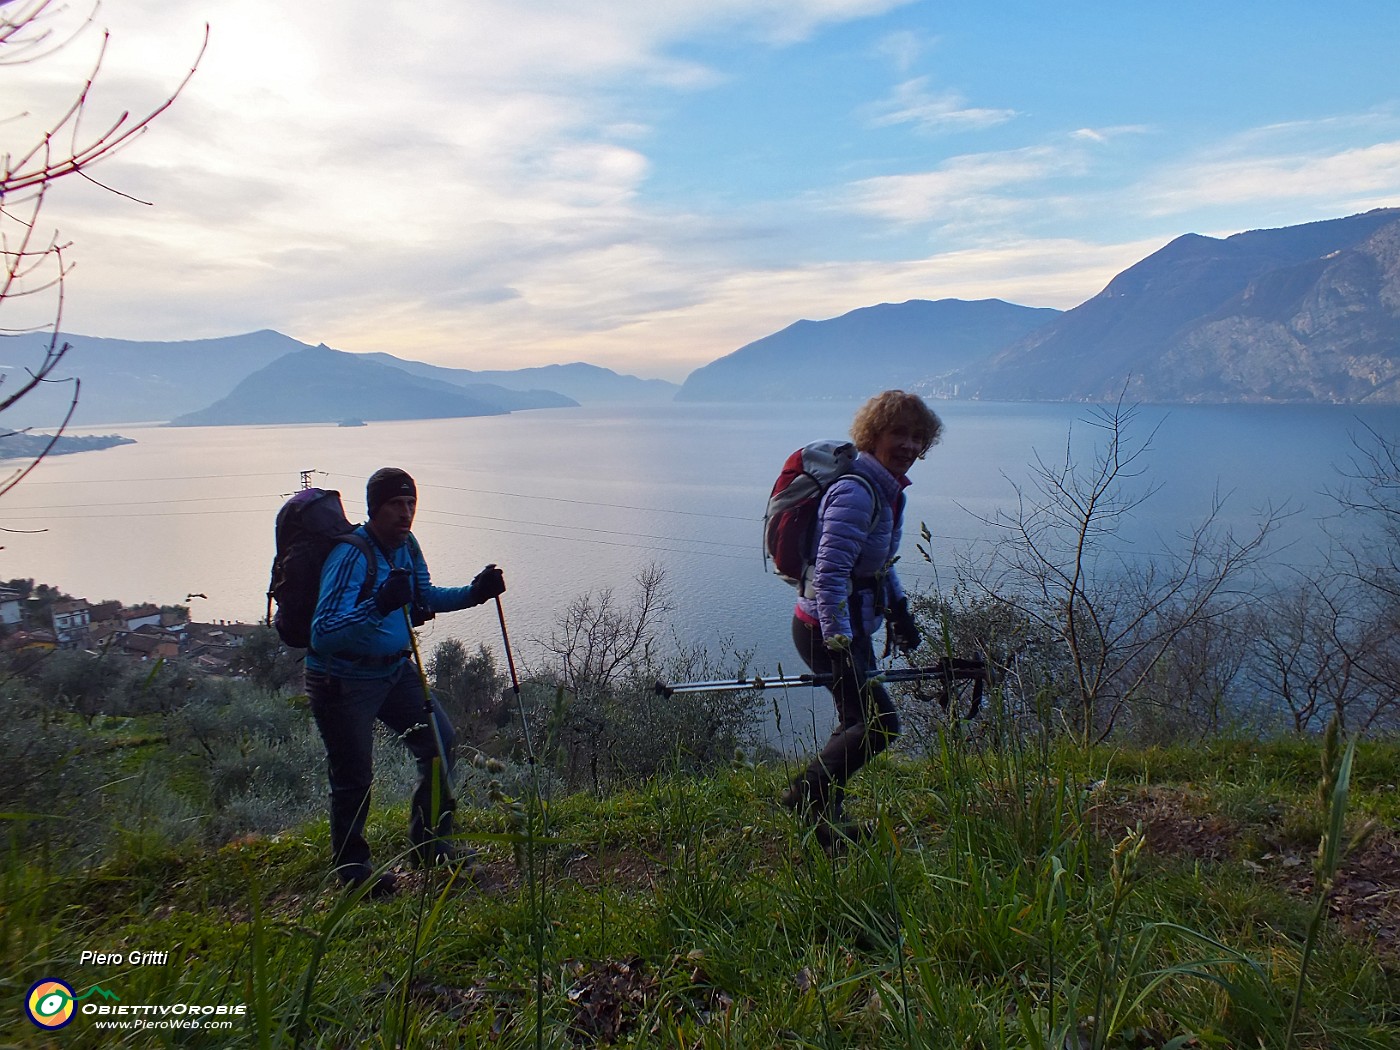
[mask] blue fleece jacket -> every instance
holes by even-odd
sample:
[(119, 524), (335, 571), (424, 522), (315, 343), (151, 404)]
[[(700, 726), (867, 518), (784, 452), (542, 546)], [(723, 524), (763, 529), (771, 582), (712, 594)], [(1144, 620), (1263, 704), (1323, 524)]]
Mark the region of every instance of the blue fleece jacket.
[(366, 679), (386, 677), (396, 669), (393, 664), (358, 663), (345, 657), (387, 658), (410, 649), (409, 625), (401, 608), (381, 616), (374, 601), (374, 593), (393, 568), (407, 568), (413, 573), (413, 589), (421, 604), (437, 613), (465, 608), (471, 587), (433, 587), (425, 560), (414, 537), (386, 554), (363, 524), (355, 531), (368, 540), (376, 561), (375, 586), (363, 602), (357, 602), (369, 565), (363, 553), (349, 542), (335, 545), (323, 565), (320, 595), (311, 626), (311, 648), (306, 657), (306, 668), (345, 678)]

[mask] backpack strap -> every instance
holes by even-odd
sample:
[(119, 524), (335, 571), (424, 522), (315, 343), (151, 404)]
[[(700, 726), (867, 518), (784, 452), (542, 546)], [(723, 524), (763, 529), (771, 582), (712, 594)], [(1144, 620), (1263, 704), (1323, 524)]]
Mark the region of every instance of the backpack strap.
[[(357, 530), (340, 537), (340, 541), (350, 543), (365, 554), (368, 564), (366, 579), (357, 600), (358, 605), (367, 599), (376, 582), (377, 560), (374, 556), (375, 548), (384, 555), (386, 562), (392, 566), (393, 562), (391, 554), (371, 535), (368, 539)], [(408, 539), (411, 566), (415, 569), (424, 563), (421, 548), (415, 536), (410, 532)], [(416, 599), (416, 574), (411, 578)]]
[[(866, 527), (867, 537), (877, 524), (881, 505), (881, 496), (872, 482), (861, 474), (851, 471), (833, 481), (822, 495), (823, 503), (835, 485), (848, 479), (855, 480), (865, 487), (872, 497), (872, 507), (871, 517)], [(820, 511), (812, 520), (810, 527), (811, 533), (808, 548), (814, 556), (803, 565), (803, 577), (799, 587), (799, 595), (808, 596), (807, 587), (815, 567), (815, 547), (820, 526)], [(861, 589), (873, 589), (873, 577), (861, 577), (851, 576), (851, 592)]]
[[(372, 542), (357, 531), (351, 531), (335, 538), (335, 544), (344, 543), (353, 547), (366, 558), (366, 573), (357, 596), (356, 605), (361, 604), (368, 599), (374, 590), (377, 578), (377, 563)], [(331, 654), (343, 659), (343, 654)]]
[(338, 543), (345, 543), (355, 548), (364, 555), (367, 565), (366, 574), (356, 600), (357, 605), (361, 604), (368, 599), (373, 592), (377, 581), (377, 559), (375, 555), (374, 544), (356, 530), (336, 538)]
[(874, 528), (878, 521), (882, 502), (882, 498), (876, 487), (869, 479), (858, 473), (851, 471), (832, 482), (823, 498), (838, 484), (849, 479), (857, 481), (870, 493), (872, 501), (872, 508), (871, 517), (866, 528), (867, 536)]

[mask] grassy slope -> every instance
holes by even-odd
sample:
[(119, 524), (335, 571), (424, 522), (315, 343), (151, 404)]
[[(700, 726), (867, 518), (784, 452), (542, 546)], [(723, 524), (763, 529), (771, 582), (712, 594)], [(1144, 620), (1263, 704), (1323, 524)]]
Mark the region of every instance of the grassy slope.
[[(35, 979), (60, 976), (82, 994), (97, 983), (129, 1003), (247, 1003), (250, 1016), (231, 1033), (100, 1032), (82, 1015), (60, 1034), (42, 1034), (13, 1012), (0, 1025), (20, 1046), (305, 1046), (433, 1046), (900, 1047), (1283, 1046), (1311, 909), (1311, 856), (1325, 817), (1317, 796), (1318, 749), (1293, 743), (1108, 753), (972, 751), (949, 747), (927, 759), (881, 760), (858, 780), (854, 811), (878, 824), (874, 839), (831, 863), (772, 802), (783, 771), (741, 768), (706, 780), (666, 780), (603, 800), (573, 795), (541, 808), (473, 810), (463, 824), (487, 859), (473, 884), (413, 874), (393, 902), (349, 902), (324, 882), (325, 824), (206, 852), (146, 850), (136, 841), (119, 862), (59, 876), (36, 854), (7, 857), (0, 932), (5, 998), (15, 1005)], [(1347, 1048), (1400, 1046), (1400, 1004), (1393, 881), (1367, 893), (1344, 880), (1308, 975), (1297, 1046)], [(1343, 865), (1353, 881), (1394, 877), (1400, 745), (1368, 744), (1358, 755), (1348, 827), (1374, 816), (1383, 827)], [(80, 950), (169, 950), (166, 966), (78, 966)], [(387, 861), (401, 838), (401, 811), (373, 815), (376, 854)]]

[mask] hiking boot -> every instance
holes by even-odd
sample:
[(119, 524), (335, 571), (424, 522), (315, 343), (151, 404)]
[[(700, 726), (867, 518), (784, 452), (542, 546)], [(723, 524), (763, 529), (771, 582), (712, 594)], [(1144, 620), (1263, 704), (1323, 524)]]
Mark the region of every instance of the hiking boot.
[(453, 843), (439, 841), (430, 846), (426, 844), (416, 847), (413, 854), (414, 866), (420, 869), (426, 869), (439, 867), (448, 868), (463, 874), (469, 874), (480, 866), (480, 855), (477, 850)]
[(825, 821), (835, 833), (850, 843), (856, 843), (874, 837), (877, 827), (875, 821), (861, 821), (849, 819), (845, 814), (844, 805), (846, 790), (843, 785), (833, 785), (825, 815)]
[[(395, 896), (397, 892), (397, 880), (392, 872), (384, 872), (372, 881), (367, 896), (375, 900), (382, 900), (389, 899)], [(348, 892), (356, 892), (371, 881), (372, 876), (366, 874), (356, 876), (343, 880), (343, 884)]]
[(779, 803), (794, 813), (813, 821), (818, 819), (828, 804), (828, 797), (831, 781), (824, 773), (808, 770), (788, 784), (779, 795)]
[(844, 855), (852, 841), (843, 832), (842, 828), (823, 821), (815, 828), (815, 837), (818, 844), (824, 853), (833, 859)]

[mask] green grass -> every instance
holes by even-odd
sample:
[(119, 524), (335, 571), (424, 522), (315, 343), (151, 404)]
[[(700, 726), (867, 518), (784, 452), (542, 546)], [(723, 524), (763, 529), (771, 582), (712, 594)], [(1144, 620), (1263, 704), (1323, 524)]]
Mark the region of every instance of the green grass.
[[(440, 872), (390, 902), (349, 901), (325, 879), (325, 822), (216, 849), (141, 845), (94, 866), (67, 869), (30, 851), (8, 850), (0, 876), (0, 994), (10, 1005), (3, 1029), (16, 1046), (497, 1046), (1054, 1048), (1285, 1047), (1298, 989), (1303, 988), (1293, 1045), (1341, 1050), (1400, 1046), (1400, 963), (1324, 916), (1288, 869), (1260, 862), (1264, 841), (1293, 847), (1306, 864), (1335, 815), (1319, 799), (1319, 748), (1294, 742), (1144, 750), (971, 751), (950, 741), (929, 759), (881, 759), (855, 781), (850, 808), (876, 825), (873, 838), (830, 861), (774, 802), (782, 770), (737, 768), (705, 779), (666, 778), (601, 799), (575, 794), (532, 805), (534, 841), (522, 843), (499, 805), (464, 813), (463, 832), (488, 859), (478, 885), (453, 884)], [(99, 1031), (85, 1015), (56, 1035), (41, 1033), (19, 1013), (25, 990), (42, 977), (65, 979), (80, 996), (97, 984), (131, 1004), (246, 1004), (233, 1032)], [(1356, 750), (1346, 825), (1391, 815), (1400, 745), (1370, 742)], [(376, 856), (387, 862), (402, 845), (403, 805), (376, 810), (369, 825)], [(168, 950), (166, 966), (79, 966), (81, 950)], [(1203, 857), (1194, 820), (1224, 830), (1213, 854)], [(1144, 833), (1114, 817), (1147, 814)]]

